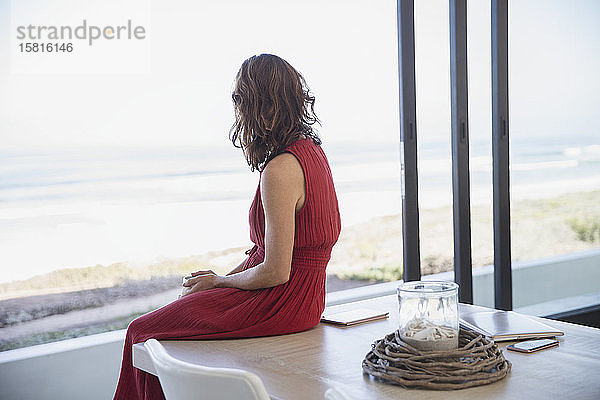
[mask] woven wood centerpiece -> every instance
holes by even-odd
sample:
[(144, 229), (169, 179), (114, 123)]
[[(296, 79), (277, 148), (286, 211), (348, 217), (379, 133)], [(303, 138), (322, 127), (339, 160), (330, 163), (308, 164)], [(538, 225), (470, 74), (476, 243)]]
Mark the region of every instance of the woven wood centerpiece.
[(372, 350), (368, 352), (362, 364), (364, 372), (385, 382), (399, 385), (408, 388), (417, 388), (439, 390), (453, 390), (488, 384), (501, 380), (510, 372), (511, 363), (505, 359), (502, 352), (495, 343), (472, 331), (460, 329), (459, 338), (459, 346), (456, 350), (433, 352), (426, 352), (418, 350), (402, 341), (398, 331), (389, 334), (372, 344)]

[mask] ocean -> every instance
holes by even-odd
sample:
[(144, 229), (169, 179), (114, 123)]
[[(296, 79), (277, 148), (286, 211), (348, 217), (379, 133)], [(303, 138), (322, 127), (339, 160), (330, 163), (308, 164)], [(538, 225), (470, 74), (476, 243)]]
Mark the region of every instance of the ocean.
[[(248, 209), (258, 182), (258, 174), (249, 171), (240, 150), (225, 142), (222, 146), (113, 147), (109, 146), (0, 149), (0, 282), (23, 279), (56, 269), (128, 261), (146, 262), (166, 257), (180, 257), (239, 246), (249, 246), (248, 229)], [(527, 139), (513, 139), (511, 143), (511, 197), (513, 201), (528, 198), (549, 197), (565, 193), (600, 189), (600, 138), (595, 135), (578, 135), (571, 137), (534, 137)], [(344, 226), (365, 222), (375, 217), (401, 213), (399, 142), (383, 143), (325, 143), (324, 147), (332, 168)], [(449, 142), (422, 141), (419, 145), (419, 201), (422, 210), (451, 204), (451, 155)], [(471, 194), (472, 204), (490, 204), (492, 199), (490, 142), (472, 140), (470, 144)]]

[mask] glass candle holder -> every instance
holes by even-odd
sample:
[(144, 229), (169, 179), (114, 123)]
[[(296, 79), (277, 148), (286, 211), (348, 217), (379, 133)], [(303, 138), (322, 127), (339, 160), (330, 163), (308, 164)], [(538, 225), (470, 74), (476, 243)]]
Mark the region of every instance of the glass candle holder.
[(404, 283), (397, 288), (399, 307), (399, 331), (401, 339), (406, 343), (413, 347), (423, 351), (446, 351), (458, 348), (459, 323), (458, 304), (458, 286), (455, 282), (437, 281), (413, 281)]

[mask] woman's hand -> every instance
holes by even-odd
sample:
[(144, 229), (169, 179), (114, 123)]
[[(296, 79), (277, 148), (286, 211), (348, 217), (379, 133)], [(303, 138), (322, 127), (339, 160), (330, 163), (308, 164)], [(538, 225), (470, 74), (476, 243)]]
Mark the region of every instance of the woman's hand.
[(215, 282), (218, 276), (211, 270), (199, 270), (201, 271), (191, 272), (192, 277), (182, 284), (182, 286), (189, 288), (181, 297), (188, 295), (192, 293), (198, 292), (215, 288)]

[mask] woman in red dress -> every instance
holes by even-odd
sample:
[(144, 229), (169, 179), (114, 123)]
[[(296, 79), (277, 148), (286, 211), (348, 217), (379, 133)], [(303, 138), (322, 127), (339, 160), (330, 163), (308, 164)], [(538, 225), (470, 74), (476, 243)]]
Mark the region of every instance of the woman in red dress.
[(320, 145), (321, 141), (311, 126), (318, 120), (314, 112), (314, 98), (309, 92), (301, 75), (286, 61), (274, 55), (262, 54), (245, 60), (237, 74), (233, 96), (236, 120), (229, 134), (233, 144), (241, 148), (251, 169), (260, 172), (259, 183), (249, 212), (250, 238), (254, 244), (245, 261), (223, 277), (209, 270), (196, 271), (184, 285), (186, 291), (181, 298), (133, 320), (127, 328), (119, 380), (114, 396), (115, 400), (164, 399), (158, 378), (132, 366), (132, 344), (144, 342), (148, 338), (190, 340), (251, 337), (286, 334), (307, 330), (317, 325), (325, 306), (326, 269), (332, 248), (339, 236), (341, 224), (336, 194), (328, 161)]

